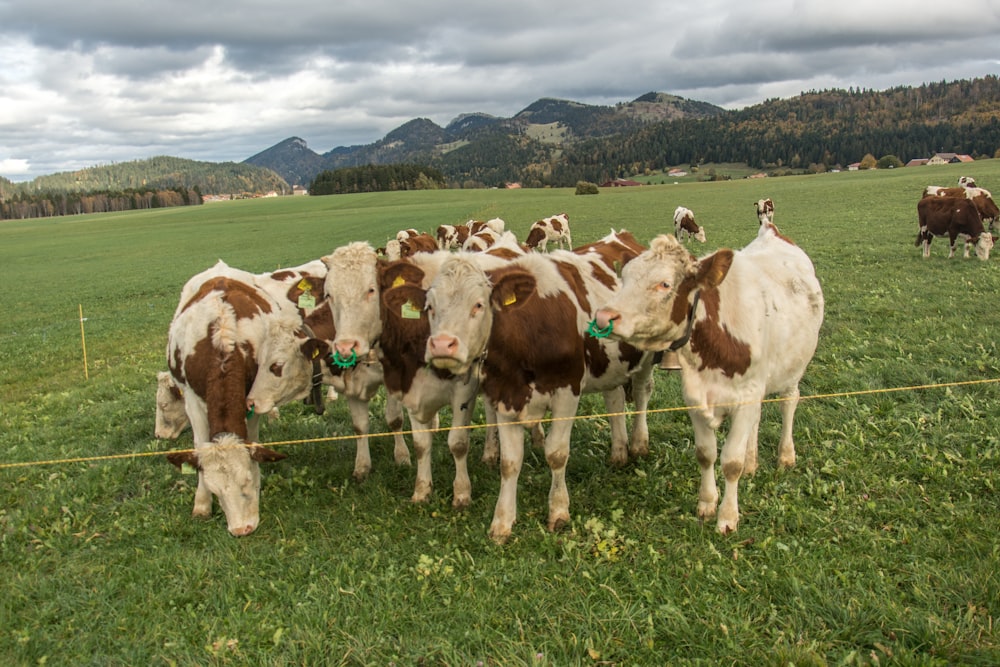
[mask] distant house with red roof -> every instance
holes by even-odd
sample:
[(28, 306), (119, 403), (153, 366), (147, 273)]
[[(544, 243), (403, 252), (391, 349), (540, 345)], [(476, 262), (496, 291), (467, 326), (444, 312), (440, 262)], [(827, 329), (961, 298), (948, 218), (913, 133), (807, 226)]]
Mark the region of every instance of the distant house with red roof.
[(638, 186), (642, 185), (641, 183), (633, 180), (623, 179), (616, 179), (608, 181), (601, 184), (601, 187), (619, 187)]

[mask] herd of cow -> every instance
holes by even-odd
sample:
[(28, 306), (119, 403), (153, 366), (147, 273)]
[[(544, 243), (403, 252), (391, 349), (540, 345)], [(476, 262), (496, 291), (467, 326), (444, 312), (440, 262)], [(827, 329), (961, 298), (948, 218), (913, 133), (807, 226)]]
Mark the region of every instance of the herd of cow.
[[(650, 451), (646, 413), (657, 359), (666, 351), (678, 356), (683, 393), (694, 428), (701, 483), (697, 513), (703, 520), (717, 515), (717, 529), (725, 534), (738, 528), (738, 479), (757, 468), (757, 432), (764, 395), (783, 396), (779, 465), (795, 463), (792, 428), (800, 378), (815, 351), (824, 308), (823, 295), (810, 258), (774, 227), (772, 201), (757, 201), (757, 238), (740, 251), (722, 249), (696, 260), (674, 236), (657, 236), (646, 249), (625, 229), (571, 250), (568, 215), (562, 214), (537, 221), (523, 244), (497, 219), (438, 228), (436, 237), (406, 229), (379, 250), (364, 242), (352, 242), (301, 266), (258, 275), (221, 262), (191, 278), (183, 287), (169, 331), (166, 354), (169, 371), (158, 374), (156, 437), (176, 438), (190, 423), (195, 448), (167, 454), (171, 463), (198, 472), (193, 515), (208, 516), (217, 497), (233, 536), (252, 533), (259, 523), (260, 465), (286, 456), (259, 444), (259, 419), (291, 401), (304, 400), (322, 412), (325, 392), (345, 397), (357, 439), (354, 477), (360, 481), (370, 473), (369, 400), (384, 388), (386, 421), (395, 438), (395, 462), (409, 465), (410, 454), (402, 434), (404, 409), (409, 416), (416, 467), (413, 502), (427, 501), (432, 489), (431, 447), (441, 408), (452, 408), (448, 445), (454, 460), (453, 507), (467, 507), (473, 498), (467, 464), (473, 408), (481, 395), (487, 422), (483, 461), (500, 467), (501, 484), (489, 535), (500, 543), (509, 537), (517, 516), (516, 497), (526, 429), (543, 449), (551, 474), (547, 528), (554, 531), (569, 520), (569, 497), (565, 476), (574, 419), (582, 393), (602, 392), (610, 416), (612, 464), (623, 464)], [(720, 507), (715, 472), (716, 430), (727, 416), (731, 426), (720, 456), (725, 485)], [(692, 215), (674, 223), (697, 239), (705, 240)], [(624, 414), (627, 395), (635, 406), (630, 438)], [(569, 248), (542, 252), (549, 239)]]
[(972, 247), (980, 260), (987, 260), (996, 240), (992, 232), (996, 230), (1000, 212), (989, 191), (977, 186), (973, 178), (961, 176), (958, 187), (927, 186), (917, 206), (919, 223), (918, 235), (914, 245), (923, 247), (923, 255), (926, 259), (930, 254), (930, 244), (934, 236), (948, 236), (950, 243), (949, 258), (954, 257), (956, 249), (956, 241), (961, 238), (964, 243), (964, 257), (968, 258)]

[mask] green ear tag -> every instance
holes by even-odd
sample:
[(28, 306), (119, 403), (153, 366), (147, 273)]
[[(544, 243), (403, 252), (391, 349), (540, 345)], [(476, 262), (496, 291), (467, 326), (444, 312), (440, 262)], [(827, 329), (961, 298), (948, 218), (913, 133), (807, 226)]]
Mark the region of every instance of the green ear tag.
[(419, 319), (421, 315), (420, 311), (413, 305), (411, 301), (406, 301), (401, 307), (401, 317), (405, 319)]
[(315, 308), (316, 304), (315, 298), (311, 294), (308, 290), (301, 294), (299, 298), (297, 303), (299, 308), (308, 310)]
[(183, 463), (181, 466), (181, 473), (185, 475), (192, 475), (197, 474), (196, 468), (189, 463)]

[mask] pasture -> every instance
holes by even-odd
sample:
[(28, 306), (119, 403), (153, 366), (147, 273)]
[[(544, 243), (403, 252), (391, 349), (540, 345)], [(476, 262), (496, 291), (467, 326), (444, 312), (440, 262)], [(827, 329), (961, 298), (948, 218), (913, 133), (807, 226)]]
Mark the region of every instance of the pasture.
[[(572, 189), (414, 192), (227, 202), (197, 207), (0, 224), (0, 568), (0, 654), (9, 665), (783, 665), (984, 665), (1000, 663), (1000, 369), (997, 304), (1000, 287), (1000, 251), (987, 262), (947, 258), (947, 240), (936, 239), (926, 261), (915, 246), (917, 199), (925, 184), (952, 185), (964, 174), (1000, 195), (1000, 159), (963, 165), (605, 190), (597, 196), (575, 196)], [(675, 206), (688, 206), (706, 230), (707, 244), (689, 243), (694, 254), (749, 244), (758, 229), (752, 202), (769, 195), (775, 202), (775, 224), (812, 256), (827, 301), (817, 354), (804, 377), (795, 433), (799, 461), (793, 470), (777, 471), (778, 406), (766, 404), (760, 428), (760, 471), (741, 482), (739, 531), (724, 537), (695, 518), (698, 471), (676, 375), (658, 371), (650, 415), (652, 456), (617, 470), (608, 466), (609, 434), (600, 397), (585, 397), (574, 431), (567, 475), (573, 523), (555, 535), (544, 530), (550, 476), (542, 452), (528, 449), (520, 480), (518, 521), (509, 544), (497, 547), (487, 537), (500, 475), (479, 461), (484, 432), (472, 432), (473, 506), (461, 513), (450, 508), (452, 462), (442, 433), (435, 437), (433, 500), (411, 505), (413, 469), (395, 467), (388, 436), (372, 439), (373, 474), (361, 485), (351, 479), (355, 447), (346, 407), (338, 401), (320, 418), (304, 405), (286, 405), (280, 419), (262, 425), (262, 437), (289, 457), (263, 470), (260, 528), (247, 538), (231, 538), (218, 507), (211, 521), (190, 518), (196, 480), (168, 465), (161, 453), (192, 446), (189, 430), (175, 443), (153, 439), (155, 372), (164, 369), (167, 329), (184, 280), (218, 260), (255, 272), (303, 263), (355, 239), (380, 245), (397, 230), (499, 216), (521, 237), (538, 218), (567, 211), (577, 245), (625, 227), (643, 241), (671, 230)], [(384, 431), (381, 403), (373, 403), (372, 432)], [(87, 354), (86, 379), (78, 310), (82, 305)]]

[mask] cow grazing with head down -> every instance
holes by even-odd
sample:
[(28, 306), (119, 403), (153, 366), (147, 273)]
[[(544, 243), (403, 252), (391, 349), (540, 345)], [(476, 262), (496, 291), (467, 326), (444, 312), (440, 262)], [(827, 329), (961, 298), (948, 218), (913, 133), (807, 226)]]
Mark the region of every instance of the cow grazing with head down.
[(774, 207), (773, 201), (769, 198), (757, 200), (754, 205), (757, 217), (761, 226), (773, 223)]
[(955, 256), (956, 242), (960, 237), (964, 242), (964, 257), (969, 258), (970, 248), (974, 246), (978, 258), (984, 261), (988, 259), (995, 240), (984, 226), (981, 216), (973, 201), (965, 197), (925, 196), (917, 204), (919, 222), (918, 234), (914, 246), (923, 246), (923, 258), (930, 257), (930, 244), (935, 236), (948, 236), (950, 243), (949, 259)]
[(762, 400), (769, 394), (781, 395), (782, 430), (778, 451), (779, 466), (794, 466), (793, 420), (799, 396), (798, 384), (815, 352), (824, 312), (823, 293), (808, 255), (768, 224), (766, 231), (741, 251), (722, 249), (696, 261), (674, 237), (661, 236), (654, 239), (649, 250), (623, 268), (623, 288), (596, 313), (596, 326), (613, 329), (611, 335), (644, 350), (676, 349), (679, 353), (683, 394), (694, 429), (696, 454), (702, 472), (697, 513), (703, 519), (715, 516), (719, 497), (714, 470), (717, 454), (716, 430), (727, 416), (731, 423), (720, 458), (726, 486), (716, 526), (724, 534), (736, 530), (739, 521), (738, 484), (741, 475), (757, 469), (757, 439)]
[[(652, 358), (630, 346), (586, 335), (594, 306), (612, 295), (619, 285), (615, 271), (598, 251), (581, 255), (562, 250), (547, 254), (531, 253), (497, 265), (481, 254), (459, 254), (443, 264), (426, 293), (426, 308), (431, 328), (425, 356), (434, 367), (462, 375), (481, 365), (483, 395), (496, 411), (499, 428), (501, 456), (501, 488), (489, 534), (497, 543), (507, 540), (516, 519), (517, 482), (523, 458), (524, 423), (539, 422), (550, 410), (553, 420), (545, 440), (545, 454), (552, 476), (549, 498), (548, 528), (555, 531), (569, 520), (569, 498), (565, 477), (573, 421), (582, 392), (603, 392), (609, 405), (624, 405), (623, 385), (632, 380), (634, 399), (639, 411), (630, 448), (637, 455), (648, 451), (648, 431), (645, 427), (645, 409), (651, 387)], [(612, 425), (613, 453), (626, 447), (624, 418)]]
[(497, 243), (502, 236), (488, 227), (484, 227), (477, 232), (469, 236), (463, 245), (461, 250), (472, 252), (481, 252), (485, 251)]
[(537, 221), (533, 223), (525, 240), (525, 247), (545, 252), (549, 241), (553, 241), (559, 249), (564, 247), (568, 250), (572, 248), (572, 242), (568, 217), (567, 213), (561, 213)]
[(263, 290), (255, 286), (252, 274), (221, 267), (211, 278), (204, 272), (196, 277), (201, 284), (187, 284), (182, 292), (183, 299), (170, 326), (167, 347), (167, 360), (171, 375), (183, 395), (186, 413), (193, 431), (194, 451), (167, 454), (167, 459), (179, 467), (187, 463), (198, 470), (193, 516), (211, 515), (213, 496), (217, 497), (226, 517), (228, 529), (234, 536), (244, 536), (256, 529), (259, 521), (260, 463), (283, 459), (284, 455), (257, 445), (259, 412), (247, 417), (246, 397), (257, 375), (256, 351), (262, 347), (273, 321), (289, 322), (294, 317)]
[(993, 199), (991, 193), (985, 189), (972, 185), (951, 188), (936, 186), (926, 186), (924, 196), (964, 197), (973, 202), (984, 224), (988, 226), (991, 231), (998, 225), (998, 218), (1000, 218), (1000, 210)]
[(699, 226), (695, 220), (694, 213), (689, 209), (679, 205), (675, 210), (674, 217), (675, 234), (679, 241), (692, 237), (700, 242), (704, 243), (706, 240), (704, 228)]
[[(442, 260), (452, 255), (447, 252), (422, 253), (394, 262), (379, 259), (369, 244), (357, 242), (336, 249), (323, 259), (328, 267), (327, 297), (337, 332), (333, 342), (335, 362), (347, 364), (354, 358), (366, 358), (373, 350), (381, 361), (387, 393), (407, 409), (413, 431), (413, 446), (417, 469), (412, 500), (419, 503), (428, 500), (432, 489), (431, 448), (440, 410), (446, 406), (452, 407), (452, 424), (447, 441), (456, 466), (452, 505), (459, 509), (471, 503), (471, 484), (467, 467), (470, 423), (478, 388), (478, 372), (456, 374), (428, 367), (422, 356), (427, 337), (427, 318), (422, 306), (422, 292)], [(394, 301), (386, 294), (392, 287), (415, 287), (415, 293)]]

